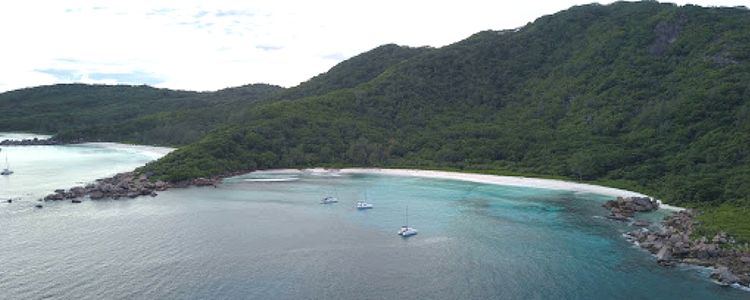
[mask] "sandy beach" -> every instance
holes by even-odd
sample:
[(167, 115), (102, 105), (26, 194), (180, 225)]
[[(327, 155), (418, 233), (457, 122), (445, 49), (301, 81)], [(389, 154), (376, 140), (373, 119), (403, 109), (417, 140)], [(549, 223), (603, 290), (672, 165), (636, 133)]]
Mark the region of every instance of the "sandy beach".
[[(308, 169), (300, 171), (314, 173), (319, 172), (349, 174), (378, 174), (396, 176), (409, 176), (453, 180), (457, 180), (489, 184), (526, 187), (571, 191), (583, 193), (590, 193), (610, 196), (615, 197), (629, 197), (633, 196), (642, 197), (650, 197), (641, 193), (620, 189), (589, 184), (559, 180), (523, 177), (491, 175), (441, 171), (409, 169), (354, 168), (340, 169), (341, 170), (315, 168), (317, 169)], [(659, 201), (662, 209), (673, 210), (682, 210), (683, 208), (664, 204)]]
[(82, 145), (88, 145), (105, 148), (117, 150), (136, 152), (158, 159), (177, 149), (175, 148), (163, 147), (125, 144), (105, 142), (93, 142), (91, 143), (85, 143)]

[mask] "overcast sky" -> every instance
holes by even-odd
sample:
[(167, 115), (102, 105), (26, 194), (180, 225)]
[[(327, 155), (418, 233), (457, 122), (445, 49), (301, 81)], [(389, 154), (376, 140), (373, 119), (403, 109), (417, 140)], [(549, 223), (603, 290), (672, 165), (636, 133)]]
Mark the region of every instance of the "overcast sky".
[[(480, 1), (471, 0), (449, 1), (423, 1), (419, 0), (339, 1), (320, 0), (310, 1), (226, 1), (222, 0), (202, 1), (87, 1), (83, 0), (55, 1), (26, 1), (1, 1), (0, 6), (0, 92), (26, 87), (58, 83), (76, 82), (114, 84), (145, 84), (160, 87), (190, 90), (213, 90), (252, 83), (268, 83), (290, 87), (321, 73), (343, 60), (386, 43), (396, 43), (402, 45), (439, 47), (461, 40), (478, 31), (508, 29), (519, 27), (541, 16), (593, 1), (561, 0)], [(707, 6), (725, 6), (748, 5), (750, 0), (674, 1), (679, 4), (691, 3)]]

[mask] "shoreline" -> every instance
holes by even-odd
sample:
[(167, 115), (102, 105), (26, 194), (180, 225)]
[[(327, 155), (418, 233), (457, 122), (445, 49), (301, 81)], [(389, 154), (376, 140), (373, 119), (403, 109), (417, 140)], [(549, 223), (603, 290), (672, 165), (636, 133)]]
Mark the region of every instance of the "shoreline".
[(168, 154), (177, 149), (178, 148), (162, 147), (158, 146), (138, 145), (125, 144), (110, 142), (89, 142), (80, 144), (77, 145), (91, 146), (108, 149), (122, 151), (134, 152), (151, 157), (157, 159), (162, 157)]
[[(582, 193), (589, 193), (615, 197), (651, 197), (644, 194), (627, 190), (596, 185), (592, 184), (574, 182), (554, 179), (547, 179), (528, 177), (481, 174), (431, 170), (409, 169), (367, 168), (355, 168), (333, 169), (313, 168), (311, 169), (277, 169), (257, 171), (255, 172), (280, 173), (286, 172), (315, 173), (360, 174), (376, 174), (394, 176), (405, 176), (464, 181), (486, 184), (535, 188), (570, 191)], [(656, 200), (659, 204), (659, 208), (671, 211), (678, 211), (685, 210), (685, 208), (664, 204), (660, 200)]]
[[(107, 198), (134, 198), (144, 196), (157, 196), (157, 191), (161, 192), (171, 188), (182, 188), (190, 186), (210, 186), (217, 187), (224, 179), (247, 174), (305, 174), (327, 176), (335, 176), (345, 174), (369, 174), (393, 176), (403, 176), (462, 181), (496, 185), (525, 187), (596, 194), (618, 198), (601, 205), (606, 209), (611, 211), (611, 219), (618, 221), (630, 221), (629, 226), (640, 228), (625, 234), (626, 239), (655, 256), (657, 263), (663, 266), (673, 266), (677, 263), (714, 268), (711, 278), (718, 284), (740, 288), (747, 288), (748, 278), (734, 265), (750, 263), (750, 256), (733, 250), (724, 250), (718, 245), (735, 242), (723, 232), (709, 240), (706, 236), (697, 241), (690, 238), (693, 222), (694, 211), (673, 206), (664, 205), (659, 201), (644, 194), (627, 190), (561, 180), (441, 171), (409, 169), (357, 168), (335, 169), (310, 168), (306, 169), (273, 169), (236, 173), (232, 175), (208, 178), (199, 178), (184, 182), (172, 183), (159, 181), (150, 183), (146, 174), (137, 175), (131, 172), (121, 173), (109, 178), (102, 179), (85, 187), (76, 187), (69, 190), (56, 190), (54, 194), (47, 195), (44, 200), (55, 200), (76, 199), (88, 196), (92, 200)], [(656, 231), (649, 230), (651, 222), (635, 219), (635, 213), (651, 211), (659, 208), (671, 211), (672, 215), (663, 220)], [(173, 149), (158, 147), (125, 145), (102, 143), (101, 147), (113, 147), (135, 151), (147, 149), (158, 151), (173, 151)]]

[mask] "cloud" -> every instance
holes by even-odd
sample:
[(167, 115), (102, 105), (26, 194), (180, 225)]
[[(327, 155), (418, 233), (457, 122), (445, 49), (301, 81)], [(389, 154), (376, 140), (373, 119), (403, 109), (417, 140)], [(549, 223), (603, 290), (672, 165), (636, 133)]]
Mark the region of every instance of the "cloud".
[(37, 72), (43, 73), (51, 75), (55, 78), (60, 81), (76, 81), (81, 79), (82, 77), (78, 72), (74, 70), (64, 69), (41, 69), (39, 70), (34, 70)]
[(143, 84), (150, 85), (157, 85), (165, 81), (153, 75), (142, 71), (138, 71), (117, 73), (95, 72), (91, 72), (69, 69), (40, 69), (35, 71), (53, 76), (58, 82), (73, 82), (96, 83), (121, 84), (130, 84), (139, 85)]
[(330, 53), (332, 54), (323, 55), (322, 58), (327, 60), (342, 61), (346, 59), (347, 58), (344, 54), (340, 53)]
[(251, 11), (237, 10), (218, 10), (214, 15), (217, 17), (252, 17), (256, 14)]
[(266, 51), (274, 51), (283, 49), (283, 47), (282, 46), (268, 45), (256, 45), (255, 48), (258, 49)]
[[(415, 0), (411, 1), (383, 0), (376, 2), (356, 2), (341, 0), (300, 1), (292, 3), (282, 0), (235, 1), (231, 0), (131, 1), (106, 1), (106, 9), (96, 9), (98, 0), (49, 1), (40, 6), (38, 1), (17, 1), (0, 9), (0, 27), (13, 30), (2, 30), (3, 46), (0, 58), (0, 92), (24, 87), (65, 82), (152, 84), (159, 87), (192, 90), (215, 90), (231, 86), (262, 82), (286, 86), (293, 86), (327, 70), (344, 59), (387, 43), (411, 46), (442, 46), (461, 40), (481, 30), (517, 28), (545, 14), (550, 14), (577, 4), (587, 4), (592, 0), (529, 0), (511, 4), (501, 1), (467, 0), (459, 2)], [(746, 0), (694, 0), (699, 3), (728, 6), (746, 4)]]
[(194, 18), (198, 19), (203, 17), (209, 14), (209, 11), (201, 10), (194, 14), (193, 17)]
[(175, 12), (177, 10), (173, 8), (159, 8), (157, 9), (153, 9), (148, 12), (147, 15), (160, 16), (164, 16), (169, 15)]
[(117, 83), (134, 84), (159, 85), (163, 80), (152, 75), (144, 72), (132, 72), (130, 73), (93, 73), (87, 74), (87, 77), (94, 81), (103, 81), (107, 82), (112, 81)]

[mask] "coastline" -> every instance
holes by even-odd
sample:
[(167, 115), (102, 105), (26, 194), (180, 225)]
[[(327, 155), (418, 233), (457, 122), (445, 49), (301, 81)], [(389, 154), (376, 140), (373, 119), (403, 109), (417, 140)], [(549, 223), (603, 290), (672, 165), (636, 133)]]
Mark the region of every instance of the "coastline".
[[(341, 170), (307, 169), (302, 172), (320, 172), (338, 174), (380, 174), (394, 176), (406, 176), (467, 181), (488, 184), (562, 190), (611, 196), (618, 199), (609, 201), (616, 203), (623, 201), (632, 203), (638, 201), (638, 197), (646, 197), (660, 204), (652, 209), (664, 209), (673, 213), (658, 225), (660, 229), (652, 231), (635, 222), (629, 222), (629, 226), (642, 227), (623, 235), (633, 244), (649, 252), (655, 257), (658, 264), (669, 267), (677, 263), (706, 268), (712, 272), (710, 277), (713, 282), (723, 286), (728, 286), (749, 292), (746, 264), (750, 264), (750, 255), (738, 251), (722, 249), (721, 244), (733, 244), (734, 240), (722, 232), (713, 237), (704, 237), (694, 240), (690, 238), (693, 231), (694, 222), (692, 218), (696, 212), (692, 210), (663, 204), (658, 200), (637, 192), (589, 184), (550, 179), (478, 174), (442, 171), (406, 169), (350, 168)], [(614, 212), (612, 207), (604, 207)]]
[[(396, 176), (406, 176), (465, 181), (488, 184), (537, 188), (556, 190), (563, 190), (584, 193), (590, 193), (616, 197), (651, 197), (637, 192), (603, 186), (552, 179), (481, 174), (429, 170), (409, 169), (364, 168), (348, 168), (337, 170), (316, 168), (310, 169), (296, 170), (300, 172), (354, 174), (376, 174)], [(661, 209), (676, 211), (684, 210), (685, 208), (663, 204), (659, 199), (658, 201)], [(272, 170), (277, 172), (287, 172), (295, 170), (285, 169), (284, 170)], [(264, 172), (270, 172), (271, 170), (267, 170)]]
[(90, 142), (79, 144), (81, 145), (85, 145), (109, 149), (121, 151), (135, 152), (157, 159), (168, 154), (177, 148), (164, 147), (141, 145), (137, 145), (125, 144), (110, 142)]
[(48, 139), (52, 137), (52, 135), (38, 134), (33, 133), (15, 132), (0, 132), (0, 141), (7, 140), (20, 141), (20, 140), (37, 138), (38, 139)]
[[(733, 250), (723, 250), (719, 244), (733, 244), (734, 240), (722, 233), (710, 239), (706, 237), (696, 240), (691, 239), (694, 211), (662, 204), (656, 205), (658, 200), (637, 192), (589, 184), (561, 180), (427, 170), (408, 169), (357, 168), (333, 169), (310, 168), (306, 169), (271, 169), (239, 173), (226, 177), (199, 178), (184, 182), (171, 183), (161, 181), (151, 182), (145, 174), (138, 175), (131, 172), (121, 173), (109, 178), (102, 179), (85, 187), (76, 187), (69, 190), (57, 190), (43, 199), (52, 200), (79, 199), (87, 196), (92, 200), (107, 198), (134, 198), (142, 196), (157, 196), (157, 191), (190, 186), (210, 186), (217, 187), (225, 178), (249, 174), (305, 174), (323, 176), (336, 176), (348, 174), (370, 174), (394, 176), (403, 176), (462, 181), (505, 186), (515, 186), (596, 194), (610, 196), (618, 199), (608, 201), (603, 207), (611, 211), (611, 219), (619, 221), (628, 221), (629, 226), (640, 228), (625, 234), (625, 238), (656, 256), (656, 262), (663, 266), (673, 266), (677, 263), (682, 263), (713, 268), (712, 278), (719, 284), (747, 288), (748, 279), (736, 265), (750, 264), (750, 256)], [(656, 231), (648, 221), (634, 220), (636, 212), (652, 211), (659, 208), (674, 212), (661, 223)], [(100, 142), (97, 146), (135, 151), (152, 151), (160, 153), (167, 153), (175, 149), (158, 147), (125, 145)], [(647, 207), (642, 207), (645, 200)]]

